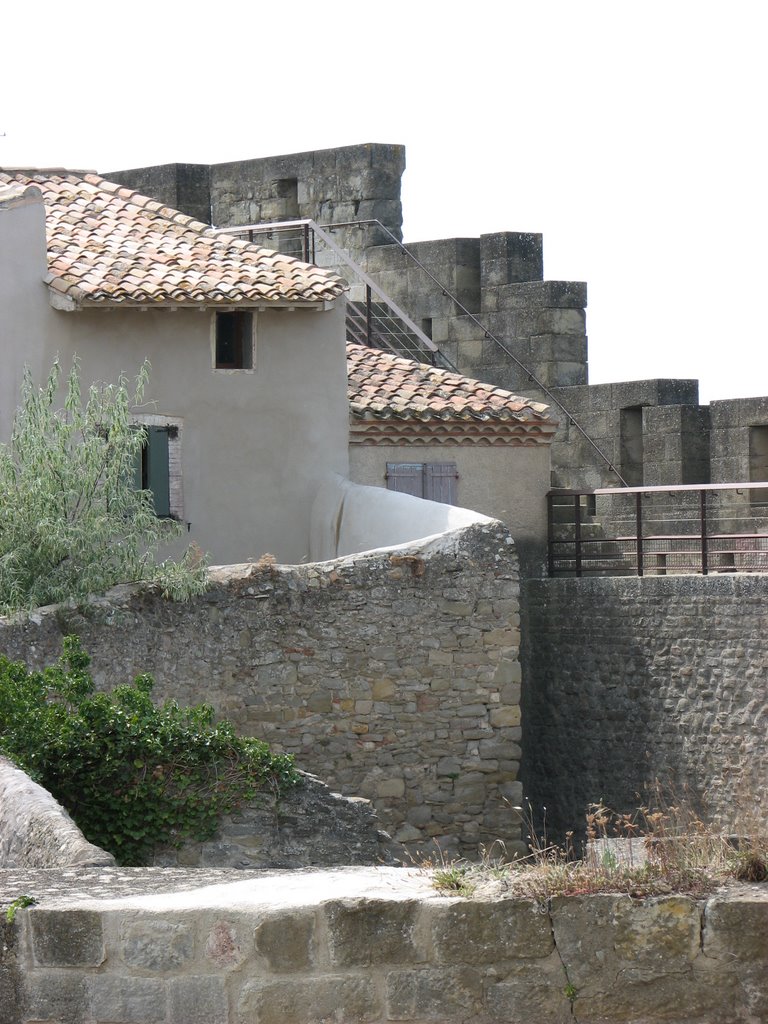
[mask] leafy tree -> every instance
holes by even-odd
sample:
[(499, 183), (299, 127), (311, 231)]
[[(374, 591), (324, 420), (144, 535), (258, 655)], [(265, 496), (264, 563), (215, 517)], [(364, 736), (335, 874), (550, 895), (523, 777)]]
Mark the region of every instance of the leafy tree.
[(112, 693), (96, 693), (88, 668), (90, 659), (76, 637), (65, 637), (63, 655), (56, 665), (34, 673), (0, 655), (0, 751), (46, 788), (66, 807), (88, 840), (112, 852), (122, 865), (145, 864), (154, 846), (209, 838), (215, 831), (222, 816), (265, 789), (276, 794), (296, 784), (300, 778), (289, 755), (273, 755), (265, 742), (237, 736), (230, 722), (214, 722), (214, 711), (208, 704), (185, 708), (170, 700), (156, 706), (151, 698), (153, 679), (147, 675), (138, 675), (132, 684), (118, 685)]
[(35, 387), (28, 369), (24, 375), (21, 406), (17, 412), (10, 444), (0, 446), (0, 611), (7, 612), (73, 599), (84, 600), (90, 593), (101, 593), (117, 583), (144, 580), (156, 583), (166, 596), (183, 599), (205, 588), (205, 567), (199, 553), (190, 549), (180, 561), (156, 562), (158, 546), (181, 533), (181, 524), (154, 515), (151, 492), (135, 488), (135, 469), (146, 437), (133, 421), (130, 409), (141, 406), (149, 370), (146, 362), (132, 385), (123, 374), (116, 384), (93, 384), (83, 402), (78, 364), (76, 359), (65, 383), (63, 409), (58, 402), (61, 368), (56, 361), (43, 388)]

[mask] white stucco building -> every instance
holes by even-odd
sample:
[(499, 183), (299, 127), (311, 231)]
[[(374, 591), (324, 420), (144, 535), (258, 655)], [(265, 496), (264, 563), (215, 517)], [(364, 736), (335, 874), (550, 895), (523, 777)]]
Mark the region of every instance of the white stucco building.
[(146, 359), (152, 368), (144, 406), (133, 411), (149, 436), (141, 466), (142, 484), (153, 492), (157, 512), (186, 524), (186, 543), (196, 542), (215, 564), (257, 559), (267, 551), (283, 563), (323, 558), (434, 534), (472, 520), (469, 508), (504, 521), (521, 541), (521, 553), (540, 560), (546, 529), (544, 496), (549, 484), (549, 449), (556, 425), (547, 408), (468, 378), (345, 342), (345, 283), (331, 272), (226, 235), (142, 195), (89, 172), (0, 170), (0, 441), (9, 438), (25, 365), (42, 384), (57, 357), (65, 370), (76, 355), (84, 384), (134, 376)]
[(333, 274), (245, 242), (212, 233), (205, 225), (89, 172), (0, 172), (0, 438), (9, 438), (25, 363), (41, 384), (57, 356), (66, 369), (76, 354), (82, 365), (82, 381), (114, 381), (121, 372), (133, 377), (146, 358), (152, 364), (145, 405), (135, 416), (150, 429), (143, 476), (153, 491), (159, 513), (173, 516), (187, 525), (187, 536), (219, 563), (240, 561), (269, 552), (282, 562), (297, 562), (309, 557), (311, 503), (321, 481), (348, 470), (348, 425), (345, 366), (343, 282)]

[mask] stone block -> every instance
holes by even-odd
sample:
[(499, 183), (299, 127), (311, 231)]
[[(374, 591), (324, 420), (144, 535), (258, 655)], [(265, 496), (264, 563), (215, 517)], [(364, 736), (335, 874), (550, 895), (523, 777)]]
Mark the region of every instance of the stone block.
[(244, 951), (245, 942), (236, 925), (226, 920), (218, 920), (212, 926), (207, 936), (204, 948), (206, 959), (221, 971), (235, 968), (241, 963), (246, 955)]
[(500, 1024), (532, 1024), (545, 1021), (549, 1024), (570, 1024), (574, 1021), (572, 1005), (566, 993), (568, 981), (557, 951), (546, 958), (533, 961), (521, 961), (510, 964), (504, 971), (503, 981), (489, 985), (486, 996), (486, 1006), (492, 1022)]
[(12, 962), (4, 962), (4, 951), (0, 946), (0, 1007), (7, 1020), (3, 1024), (22, 1024), (23, 1000), (23, 993), (20, 974)]
[(480, 240), (481, 268), (481, 278), (483, 287), (509, 283), (541, 280), (543, 276), (543, 235), (536, 233), (506, 232), (482, 235)]
[(519, 759), (521, 755), (521, 750), (518, 743), (500, 737), (480, 741), (478, 745), (480, 757), (486, 759), (512, 760)]
[(255, 948), (257, 953), (266, 960), (271, 971), (278, 973), (301, 971), (311, 967), (314, 961), (315, 923), (314, 915), (310, 912), (293, 914), (284, 912), (278, 917), (265, 919), (257, 928), (255, 934)]
[(567, 308), (584, 309), (587, 304), (587, 286), (585, 282), (549, 281), (538, 281), (525, 283), (512, 283), (499, 288), (499, 300), (500, 308), (511, 309), (521, 309)]
[[(536, 319), (536, 335), (584, 335), (586, 327), (586, 315), (583, 308), (556, 308), (541, 310)], [(583, 356), (586, 358), (586, 349)]]
[(520, 725), (521, 719), (521, 710), (519, 706), (506, 706), (497, 708), (491, 711), (489, 716), (490, 724), (494, 727), (507, 727)]
[(207, 976), (189, 976), (172, 979), (169, 984), (169, 998), (170, 1020), (187, 1024), (231, 1024), (231, 1020), (227, 995), (223, 979), (214, 975)]
[(333, 710), (332, 697), (330, 693), (325, 693), (321, 691), (317, 691), (309, 696), (306, 702), (306, 706), (308, 710), (314, 713), (327, 713)]
[(705, 956), (716, 959), (723, 963), (747, 963), (755, 961), (764, 962), (768, 972), (768, 902), (755, 900), (751, 895), (745, 898), (730, 896), (726, 899), (715, 897), (708, 902), (705, 913), (702, 947)]
[(517, 629), (505, 628), (489, 629), (483, 633), (483, 644), (486, 646), (519, 646), (520, 640), (520, 631)]
[(459, 967), (448, 970), (431, 969), (388, 972), (386, 979), (386, 991), (387, 1021), (427, 1021), (472, 1020), (479, 1011), (482, 995), (482, 974), (470, 967)]
[(91, 1001), (90, 1016), (93, 1020), (121, 1024), (160, 1024), (166, 1020), (166, 1009), (167, 991), (165, 981), (141, 977), (125, 977), (103, 974), (90, 978)]
[(384, 1019), (383, 1007), (379, 1003), (374, 983), (371, 978), (343, 975), (323, 975), (309, 979), (293, 978), (278, 982), (265, 982), (261, 980), (249, 980), (243, 985), (238, 1004), (239, 1021), (257, 1024), (292, 1024), (300, 1022), (337, 1022), (341, 1024), (366, 1024)]
[(493, 675), (493, 682), (498, 685), (511, 684), (520, 684), (522, 680), (522, 670), (519, 660), (503, 657), (499, 661)]
[(696, 901), (689, 897), (670, 896), (640, 901), (623, 900), (617, 903), (615, 909), (615, 925), (614, 950), (620, 960), (631, 962), (635, 970), (640, 968), (654, 970), (663, 966), (665, 970), (685, 971), (698, 955), (700, 944), (701, 911)]
[(573, 1005), (573, 1019), (579, 1021), (657, 1022), (661, 1021), (703, 1024), (732, 1022), (761, 1019), (743, 1015), (740, 1011), (746, 1001), (734, 975), (702, 976), (693, 971), (681, 972), (661, 969), (654, 975), (628, 968), (618, 975), (619, 983), (612, 982), (608, 972), (591, 984), (575, 985), (576, 993)]
[(396, 687), (394, 681), (388, 678), (373, 679), (372, 686), (372, 696), (374, 701), (385, 701), (394, 696), (396, 692)]
[(377, 798), (400, 798), (404, 796), (405, 790), (405, 783), (403, 779), (399, 778), (394, 778), (390, 779), (386, 779), (378, 783), (376, 787), (376, 792)]
[(188, 962), (194, 955), (194, 938), (191, 928), (184, 920), (159, 920), (143, 916), (135, 920), (130, 920), (123, 924), (121, 931), (122, 959), (131, 966), (151, 971), (164, 972), (176, 969)]
[[(22, 1003), (0, 1005), (0, 1020), (5, 1020), (5, 1015), (8, 1010), (18, 1013), (18, 1021), (51, 1022), (58, 1024), (79, 1024), (88, 1019), (89, 995), (85, 978), (81, 973), (68, 970), (34, 970), (26, 973), (19, 987), (22, 991)], [(9, 1024), (16, 1024), (12, 1016), (8, 1013)]]
[(101, 917), (97, 912), (73, 909), (58, 911), (37, 907), (29, 914), (29, 923), (31, 931), (33, 956), (38, 965), (56, 967), (97, 967), (105, 961), (105, 954)]
[(545, 958), (549, 956), (555, 947), (548, 915), (540, 913), (537, 905), (528, 900), (504, 900), (494, 903), (466, 902), (430, 906), (429, 914), (435, 961), (444, 964), (489, 964), (500, 960)]
[(435, 650), (429, 651), (428, 662), (430, 665), (443, 666), (449, 666), (453, 664), (454, 660), (454, 655), (451, 651)]
[(336, 967), (366, 966), (372, 963), (385, 964), (417, 963), (425, 960), (425, 954), (418, 945), (415, 938), (416, 919), (419, 913), (419, 903), (410, 900), (399, 902), (375, 899), (361, 899), (329, 902), (324, 907), (328, 926), (328, 938), (331, 962)]

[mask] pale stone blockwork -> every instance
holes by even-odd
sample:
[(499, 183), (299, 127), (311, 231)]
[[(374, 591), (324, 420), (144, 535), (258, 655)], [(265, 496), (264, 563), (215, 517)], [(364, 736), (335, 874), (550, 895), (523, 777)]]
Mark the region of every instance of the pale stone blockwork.
[[(768, 1016), (768, 901), (760, 884), (699, 901), (678, 894), (640, 900), (624, 895), (558, 896), (545, 903), (512, 898), (466, 899), (437, 896), (427, 871), (371, 868), (293, 873), (159, 872), (86, 869), (86, 875), (49, 884), (39, 873), (0, 873), (0, 910), (19, 887), (39, 893), (41, 905), (19, 912), (0, 953), (0, 993), (11, 997), (0, 1005), (2, 1024), (35, 1024), (48, 1020), (76, 1024), (300, 1024), (323, 1022), (482, 1024), (614, 1024), (666, 1022), (677, 1024), (755, 1024)], [(55, 957), (37, 954), (56, 947)]]

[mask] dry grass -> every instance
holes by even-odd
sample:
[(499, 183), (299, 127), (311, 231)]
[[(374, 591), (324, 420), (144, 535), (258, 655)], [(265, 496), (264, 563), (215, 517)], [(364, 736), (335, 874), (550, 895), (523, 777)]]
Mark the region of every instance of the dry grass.
[[(768, 835), (765, 831), (737, 839), (707, 825), (683, 803), (666, 803), (662, 809), (641, 806), (634, 814), (617, 813), (600, 803), (591, 805), (587, 816), (586, 841), (582, 857), (576, 855), (572, 834), (568, 835), (564, 846), (549, 843), (545, 834), (530, 827), (529, 841), (530, 855), (508, 861), (503, 844), (497, 843), (476, 863), (455, 861), (422, 865), (432, 869), (435, 888), (444, 894), (491, 896), (521, 896), (544, 902), (556, 895), (583, 895), (599, 893), (625, 894), (638, 898), (676, 893), (702, 898), (729, 881), (768, 881)], [(531, 825), (530, 807), (527, 823)]]

